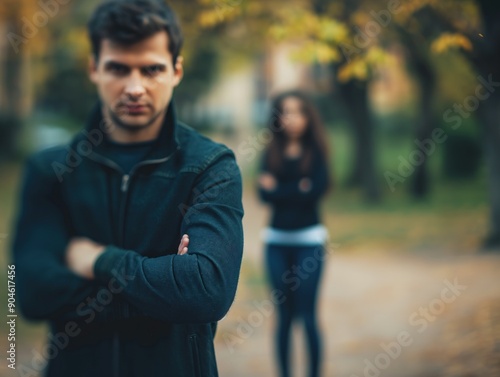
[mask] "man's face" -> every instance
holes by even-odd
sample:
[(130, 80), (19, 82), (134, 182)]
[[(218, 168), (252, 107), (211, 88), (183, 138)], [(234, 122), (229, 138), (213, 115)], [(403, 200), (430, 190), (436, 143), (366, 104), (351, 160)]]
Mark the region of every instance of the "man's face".
[(138, 131), (151, 125), (163, 114), (171, 100), (174, 87), (178, 85), (183, 76), (182, 57), (178, 58), (174, 67), (171, 54), (168, 48), (168, 34), (164, 30), (133, 45), (126, 46), (117, 44), (108, 39), (102, 40), (98, 62), (92, 58), (90, 62), (90, 80), (95, 83), (104, 108), (105, 115), (108, 115), (116, 126), (131, 131)]

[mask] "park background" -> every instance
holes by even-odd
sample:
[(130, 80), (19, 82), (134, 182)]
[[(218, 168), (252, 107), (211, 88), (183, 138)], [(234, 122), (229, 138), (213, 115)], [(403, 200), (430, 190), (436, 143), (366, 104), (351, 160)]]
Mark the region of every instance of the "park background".
[[(185, 36), (185, 78), (174, 95), (179, 117), (194, 128), (233, 149), (243, 174), (245, 246), (241, 277), (236, 299), (228, 315), (219, 323), (216, 350), (221, 376), (276, 376), (272, 344), (273, 314), (266, 304), (271, 299), (262, 263), (261, 229), (268, 223), (269, 209), (259, 202), (255, 191), (257, 161), (267, 141), (264, 130), (270, 111), (269, 98), (283, 90), (301, 88), (312, 95), (328, 130), (335, 189), (323, 202), (322, 215), (331, 235), (320, 295), (320, 324), (324, 338), (324, 376), (486, 377), (500, 376), (500, 107), (500, 4), (492, 0), (289, 0), (186, 0), (169, 2), (180, 16)], [(34, 151), (67, 141), (80, 129), (97, 95), (86, 74), (89, 51), (85, 23), (99, 1), (43, 0), (1, 0), (0, 11), (0, 275), (6, 286), (0, 290), (0, 300), (7, 309), (7, 270), (23, 160)], [(46, 325), (19, 320), (17, 328), (17, 364), (29, 363), (35, 351), (43, 349)], [(304, 374), (306, 358), (300, 326), (293, 330), (295, 375)], [(443, 301), (442, 293), (451, 283), (460, 285), (453, 300)], [(0, 349), (7, 350), (7, 326), (1, 325)], [(15, 375), (1, 358), (1, 376)], [(432, 314), (423, 317), (422, 309)]]

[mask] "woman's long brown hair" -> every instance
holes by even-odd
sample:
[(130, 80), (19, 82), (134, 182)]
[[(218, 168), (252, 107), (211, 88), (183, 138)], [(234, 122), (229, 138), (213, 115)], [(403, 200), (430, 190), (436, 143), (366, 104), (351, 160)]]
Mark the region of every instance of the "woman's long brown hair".
[[(271, 173), (278, 174), (283, 165), (287, 137), (282, 127), (281, 118), (283, 114), (283, 104), (284, 100), (291, 97), (299, 99), (301, 103), (302, 111), (307, 120), (306, 129), (300, 140), (303, 152), (300, 164), (300, 170), (302, 174), (306, 174), (310, 172), (312, 167), (314, 152), (317, 150), (327, 166), (327, 171), (330, 172), (329, 163), (329, 150), (327, 140), (327, 133), (316, 108), (312, 102), (306, 94), (300, 91), (295, 90), (281, 93), (274, 98), (272, 105), (268, 127), (272, 133), (272, 139), (268, 145), (265, 152), (265, 157)], [(333, 184), (330, 174), (328, 176), (329, 187)]]

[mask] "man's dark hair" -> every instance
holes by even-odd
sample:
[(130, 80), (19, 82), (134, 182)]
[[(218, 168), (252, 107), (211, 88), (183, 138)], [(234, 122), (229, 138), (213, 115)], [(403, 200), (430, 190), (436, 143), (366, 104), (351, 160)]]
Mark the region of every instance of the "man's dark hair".
[(169, 37), (169, 44), (168, 48), (173, 57), (174, 64), (181, 51), (183, 40), (181, 29), (177, 18), (172, 9), (162, 0), (108, 0), (99, 6), (94, 12), (88, 24), (88, 30), (95, 59), (98, 61), (102, 39), (108, 39), (116, 43), (124, 45), (131, 45), (141, 41), (161, 31), (166, 31)]

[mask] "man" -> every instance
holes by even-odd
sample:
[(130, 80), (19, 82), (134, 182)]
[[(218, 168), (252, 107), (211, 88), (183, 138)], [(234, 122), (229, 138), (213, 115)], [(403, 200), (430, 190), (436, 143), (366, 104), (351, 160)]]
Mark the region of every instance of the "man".
[(169, 7), (160, 0), (111, 0), (98, 7), (88, 25), (93, 52), (90, 62), (90, 80), (96, 84), (99, 99), (84, 129), (67, 145), (37, 152), (27, 161), (13, 247), (17, 284), (17, 296), (21, 310), (27, 318), (48, 320), (50, 324), (49, 342), (39, 355), (18, 369), (27, 376), (45, 366), (45, 376), (120, 376), (218, 376), (213, 341), (217, 323), (229, 310), (236, 292), (243, 247), (241, 174), (232, 151), (224, 145), (210, 140), (176, 119), (172, 98), (173, 90), (182, 79), (181, 34), (177, 20)]

